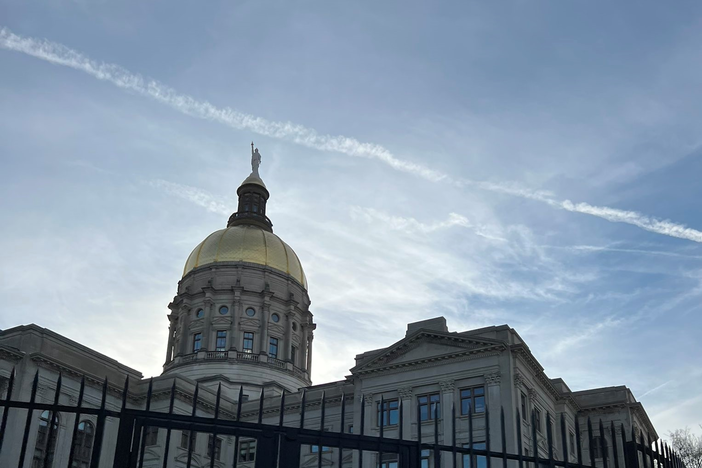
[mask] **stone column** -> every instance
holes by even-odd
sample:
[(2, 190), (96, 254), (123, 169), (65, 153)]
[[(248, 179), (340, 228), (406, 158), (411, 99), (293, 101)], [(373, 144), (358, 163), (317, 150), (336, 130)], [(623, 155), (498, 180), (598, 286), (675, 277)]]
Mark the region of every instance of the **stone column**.
[(168, 315), (169, 321), (168, 342), (167, 347), (166, 364), (170, 362), (173, 358), (174, 336), (174, 326), (178, 327), (177, 326), (177, 321), (174, 325), (174, 314), (172, 313)]
[(291, 304), (288, 311), (285, 315), (285, 324), (284, 345), (283, 343), (284, 349), (282, 355), (283, 359), (290, 362), (291, 360), (292, 334), (292, 324), (294, 316), (294, 306), (295, 305)]
[(180, 328), (179, 345), (180, 350), (179, 354), (184, 355), (189, 353), (188, 345), (189, 341), (189, 326), (191, 319), (191, 312), (190, 308), (186, 307), (181, 307), (179, 317), (179, 321), (182, 321)]
[[(439, 382), (441, 390), (441, 412), (443, 432), (443, 444), (450, 444), (450, 435), (452, 432), (453, 417), (452, 419), (452, 410), (455, 397), (455, 380), (443, 380)], [(458, 407), (456, 411), (460, 411)]]
[(209, 351), (209, 346), (211, 330), (211, 323), (214, 317), (214, 303), (211, 298), (206, 298), (204, 307), (205, 309), (204, 325), (202, 335), (202, 342), (201, 351)]
[(411, 432), (412, 424), (416, 415), (415, 405), (413, 403), (413, 389), (410, 387), (403, 387), (398, 389), (398, 393), (402, 403), (402, 415), (403, 421), (402, 430), (405, 437), (412, 437)]
[(260, 346), (260, 353), (268, 354), (268, 340), (268, 328), (270, 313), (270, 299), (272, 295), (268, 290), (268, 286), (266, 286), (266, 291), (264, 296), (261, 310), (260, 337), (261, 341)]
[[(375, 422), (373, 418), (374, 410), (374, 394), (366, 394), (364, 397), (364, 430), (363, 435), (372, 435), (371, 428), (375, 428)], [(363, 466), (367, 467), (378, 466), (374, 464), (374, 459), (376, 454), (368, 451), (364, 451), (363, 456)]]
[(238, 331), (238, 325), (240, 320), (242, 307), (241, 302), (241, 288), (233, 287), (234, 296), (230, 313), (232, 322), (230, 328), (230, 340), (229, 349), (236, 352), (238, 340), (236, 332)]
[(487, 406), (489, 410), (489, 416), (491, 449), (495, 451), (497, 447), (501, 447), (502, 440), (500, 427), (501, 401), (501, 393), (500, 389), (501, 379), (501, 374), (498, 372), (485, 375), (486, 384), (487, 388), (486, 392), (487, 396)]
[(312, 353), (312, 346), (314, 335), (311, 333), (309, 333), (308, 337), (308, 341), (307, 348), (308, 346), (307, 357), (307, 369), (308, 375), (311, 379)]
[(307, 347), (309, 330), (308, 329), (309, 325), (305, 323), (306, 324), (301, 324), (302, 330), (302, 339), (300, 349), (299, 351), (300, 355), (300, 367), (306, 371), (307, 369), (308, 356), (308, 351)]

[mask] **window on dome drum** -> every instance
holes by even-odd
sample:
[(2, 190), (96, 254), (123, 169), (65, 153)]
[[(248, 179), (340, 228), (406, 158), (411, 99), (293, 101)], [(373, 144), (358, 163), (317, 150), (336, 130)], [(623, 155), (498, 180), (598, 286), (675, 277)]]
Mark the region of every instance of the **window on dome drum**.
[(525, 393), (524, 392), (520, 392), (520, 401), (521, 405), (520, 409), (522, 418), (526, 422), (528, 417), (527, 414), (527, 397)]
[(485, 390), (483, 386), (478, 387), (468, 388), (460, 390), (461, 415), (476, 414), (485, 412)]
[(255, 316), (256, 313), (255, 309), (251, 308), (247, 308), (245, 312), (247, 316), (251, 317)]
[(88, 468), (90, 463), (91, 456), (94, 438), (94, 427), (92, 423), (88, 421), (81, 421), (78, 427), (74, 444), (74, 456), (73, 463), (71, 468)]
[(226, 315), (229, 311), (228, 307), (226, 306), (221, 306), (219, 309), (219, 313), (222, 315)]
[(278, 339), (276, 338), (270, 338), (269, 343), (269, 356), (275, 359), (279, 358), (278, 357)]
[(245, 193), (242, 197), (243, 206), (241, 207), (244, 209), (240, 210), (246, 212), (250, 211), (251, 195), (251, 193)]
[(204, 316), (204, 310), (202, 309), (198, 309), (196, 313), (196, 318), (203, 318)]
[(541, 416), (541, 412), (540, 409), (536, 408), (534, 410), (535, 425), (536, 429), (538, 432), (542, 432)]
[(216, 351), (226, 351), (227, 333), (226, 331), (220, 330), (216, 332)]
[(159, 428), (158, 427), (148, 426), (146, 428), (144, 437), (146, 446), (150, 446), (157, 445)]
[[(180, 446), (181, 448), (188, 449), (189, 445), (189, 439), (191, 438), (191, 434), (190, 431), (184, 430), (181, 433)], [(192, 444), (194, 448), (196, 440), (197, 433), (192, 433)]]
[(274, 313), (273, 315), (272, 313), (271, 319), (274, 323), (278, 323), (280, 320), (280, 316), (278, 314)]
[(213, 458), (218, 461), (220, 460), (222, 443), (222, 439), (218, 437), (214, 439), (213, 435), (209, 435), (208, 442), (208, 457)]
[(291, 350), (290, 359), (293, 365), (296, 365), (297, 349), (297, 347), (293, 346), (291, 346)]
[(238, 462), (244, 462), (255, 461), (256, 447), (256, 440), (249, 440), (247, 441), (241, 441), (239, 445), (239, 451)]
[(243, 351), (247, 353), (252, 353), (253, 351), (254, 337), (254, 333), (250, 332), (244, 332), (243, 339)]
[(197, 352), (201, 349), (202, 341), (202, 334), (200, 333), (195, 333), (193, 336), (193, 352)]
[(259, 209), (260, 197), (258, 194), (254, 194), (253, 196), (252, 207), (252, 212), (257, 213), (258, 213)]
[[(480, 456), (474, 455), (476, 463), (476, 468), (487, 468), (487, 460), (485, 456)], [(471, 465), (471, 458), (469, 454), (462, 454), (462, 468), (473, 468)], [(473, 442), (473, 449), (477, 449), (486, 450), (486, 442)], [(470, 444), (463, 444), (463, 448), (470, 448)]]
[(377, 420), (376, 422), (378, 426), (382, 425), (383, 426), (397, 425), (399, 420), (399, 401), (396, 399), (392, 400), (387, 400), (383, 401), (382, 409), (380, 401), (377, 404)]
[[(44, 466), (51, 467), (53, 462), (59, 425), (59, 416), (57, 414), (54, 420), (53, 431), (50, 431), (49, 426), (51, 424), (52, 414), (48, 410), (41, 413), (39, 423), (33, 460), (32, 463), (32, 468), (43, 468)], [(49, 440), (49, 432), (52, 432), (51, 436), (51, 440)]]
[(423, 421), (433, 420), (435, 416), (440, 419), (441, 418), (440, 397), (438, 393), (431, 394), (418, 397), (418, 402), (420, 410), (420, 420)]

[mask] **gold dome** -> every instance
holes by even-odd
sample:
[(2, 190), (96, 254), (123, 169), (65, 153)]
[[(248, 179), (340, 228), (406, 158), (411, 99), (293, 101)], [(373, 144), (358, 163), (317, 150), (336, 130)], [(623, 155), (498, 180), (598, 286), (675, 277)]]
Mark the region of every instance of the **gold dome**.
[(183, 273), (183, 277), (192, 270), (201, 266), (219, 262), (248, 262), (266, 266), (288, 274), (307, 288), (307, 281), (301, 264), (294, 250), (274, 234), (256, 226), (250, 225), (237, 225), (213, 232), (193, 250), (186, 263)]

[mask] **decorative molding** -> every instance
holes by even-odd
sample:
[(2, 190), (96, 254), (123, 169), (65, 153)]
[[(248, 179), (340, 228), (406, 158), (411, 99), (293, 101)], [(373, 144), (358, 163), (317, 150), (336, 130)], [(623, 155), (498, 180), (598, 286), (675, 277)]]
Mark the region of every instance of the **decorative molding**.
[(529, 388), (528, 390), (528, 394), (531, 401), (532, 399), (532, 402), (537, 399), (537, 391), (533, 388)]
[(524, 378), (520, 372), (516, 371), (515, 370), (514, 377), (514, 384), (516, 388), (521, 388), (525, 386), (524, 379)]
[(495, 385), (499, 385), (501, 382), (501, 375), (498, 371), (493, 373), (487, 374), (485, 376), (486, 383), (488, 386)]
[(367, 394), (363, 395), (364, 401), (364, 402), (366, 405), (370, 405), (373, 403), (373, 399), (374, 395), (371, 393), (369, 394)]
[(377, 373), (380, 374), (390, 374), (404, 372), (409, 366), (417, 370), (436, 366), (438, 362), (450, 360), (456, 362), (468, 361), (493, 356), (498, 356), (502, 353), (499, 349), (492, 352), (464, 353), (458, 353), (447, 355), (437, 356), (414, 361), (400, 363), (377, 368), (366, 369), (358, 370), (351, 373), (357, 375), (364, 375)]
[(411, 399), (413, 396), (413, 388), (411, 387), (400, 387), (402, 388), (398, 388), (398, 393), (401, 399)]
[(441, 388), (442, 392), (453, 392), (455, 389), (455, 381), (453, 380), (443, 380), (438, 382)]

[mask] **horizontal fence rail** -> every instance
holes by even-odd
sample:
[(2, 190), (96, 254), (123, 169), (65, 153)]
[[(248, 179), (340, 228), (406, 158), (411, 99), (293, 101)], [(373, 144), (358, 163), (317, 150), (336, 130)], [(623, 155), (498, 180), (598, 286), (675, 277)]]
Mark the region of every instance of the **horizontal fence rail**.
[[(499, 428), (491, 429), (489, 404), (480, 413), (484, 421), (484, 441), (474, 443), (474, 416), (471, 405), (468, 409), (468, 443), (464, 446), (457, 443), (457, 420), (455, 403), (450, 410), (451, 428), (447, 434), (440, 426), (440, 404), (416, 405), (417, 437), (413, 440), (404, 433), (403, 398), (395, 399), (397, 420), (394, 437), (388, 437), (385, 425), (387, 402), (384, 398), (370, 403), (371, 414), (378, 413), (377, 435), (367, 435), (366, 410), (369, 404), (361, 394), (358, 434), (345, 431), (349, 418), (346, 396), (343, 392), (334, 419), (340, 422), (340, 432), (325, 431), (329, 416), (325, 391), (315, 402), (307, 402), (307, 391), (300, 395), (299, 420), (286, 424), (286, 392), (272, 398), (278, 399), (278, 419), (276, 423), (263, 422), (266, 396), (262, 389), (258, 402), (258, 411), (243, 413), (244, 395), (241, 387), (231, 418), (221, 418), (222, 386), (218, 386), (213, 408), (208, 416), (198, 415), (198, 409), (203, 407), (198, 383), (195, 387), (189, 414), (174, 413), (177, 392), (175, 378), (170, 389), (167, 411), (152, 411), (153, 378), (149, 382), (143, 409), (128, 408), (129, 378), (122, 384), (120, 409), (107, 409), (109, 381), (103, 380), (98, 406), (89, 407), (84, 404), (86, 377), (81, 378), (76, 406), (59, 404), (62, 387), (61, 374), (56, 381), (52, 403), (37, 402), (39, 373), (35, 373), (28, 400), (13, 399), (16, 375), (14, 369), (10, 376), (5, 397), (0, 403), (3, 412), (0, 421), (0, 458), (3, 467), (34, 468), (128, 468), (193, 466), (195, 456), (208, 461), (209, 467), (258, 468), (300, 468), (303, 446), (309, 446), (316, 459), (316, 467), (331, 466), (354, 468), (556, 468), (686, 468), (678, 454), (661, 441), (654, 442), (640, 431), (637, 438), (634, 428), (598, 421), (594, 428), (590, 417), (585, 420), (585, 439), (588, 443), (588, 461), (583, 456), (581, 424), (576, 422), (574, 440), (569, 440), (565, 415), (561, 415), (559, 428), (546, 417), (545, 446), (540, 444), (535, 411), (530, 414), (531, 447), (523, 447), (523, 417), (516, 408), (514, 425), (507, 424), (504, 407), (499, 410)], [(70, 429), (70, 452), (65, 461), (54, 460), (59, 415), (74, 415)], [(162, 429), (166, 434), (163, 454), (159, 460), (145, 460), (147, 439)], [(173, 444), (172, 430), (181, 431), (180, 447), (186, 450), (181, 460), (175, 461), (169, 450)], [(6, 460), (8, 434), (20, 439), (17, 460)], [(233, 437), (234, 449), (228, 460), (216, 459), (221, 453), (221, 437)], [(204, 458), (195, 452), (196, 434), (205, 434), (211, 443)], [(86, 442), (86, 425), (81, 430), (81, 417), (91, 416), (94, 426), (89, 446)], [(35, 449), (29, 447), (31, 427), (36, 427), (36, 414), (42, 415)], [(105, 440), (107, 419), (119, 421), (115, 437)], [(306, 427), (307, 407), (314, 407), (316, 427)], [(516, 437), (513, 451), (507, 450), (508, 431)], [(107, 444), (112, 444), (114, 456), (109, 460), (103, 457)], [(251, 447), (250, 442), (255, 440), (255, 453), (241, 447)], [(556, 445), (560, 439), (561, 457), (556, 457)], [(9, 415), (14, 412), (20, 413), (11, 425)], [(423, 433), (426, 426), (433, 430), (427, 439)], [(431, 419), (431, 426), (421, 423)], [(497, 432), (499, 444), (494, 442)]]

